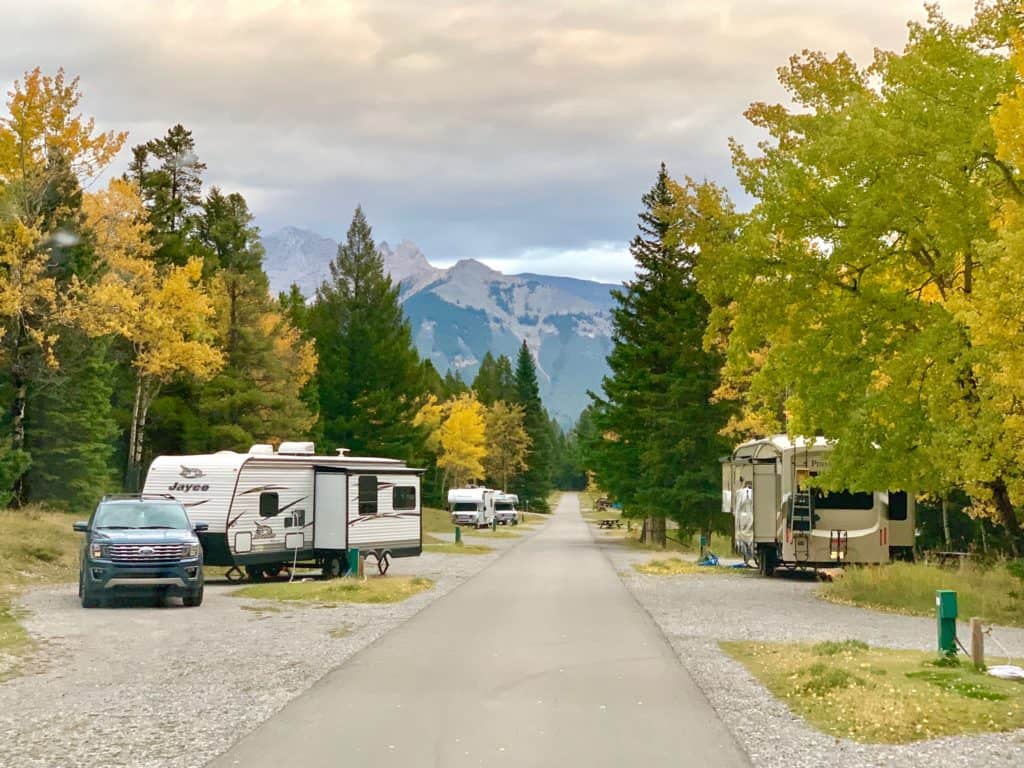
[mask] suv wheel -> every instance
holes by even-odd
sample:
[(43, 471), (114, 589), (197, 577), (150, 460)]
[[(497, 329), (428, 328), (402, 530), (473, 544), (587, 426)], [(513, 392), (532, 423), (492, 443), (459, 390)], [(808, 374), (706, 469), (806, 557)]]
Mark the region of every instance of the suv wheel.
[(199, 607), (202, 603), (203, 599), (204, 587), (202, 582), (197, 589), (186, 595), (182, 599), (184, 606), (189, 607)]
[(84, 574), (80, 573), (79, 588), (79, 595), (82, 608), (95, 608), (99, 606), (99, 598), (84, 584)]

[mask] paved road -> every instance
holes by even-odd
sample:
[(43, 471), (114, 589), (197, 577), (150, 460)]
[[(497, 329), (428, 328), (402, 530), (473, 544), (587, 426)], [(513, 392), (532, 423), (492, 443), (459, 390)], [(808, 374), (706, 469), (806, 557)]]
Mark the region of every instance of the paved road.
[(620, 582), (610, 563), (595, 545), (579, 514), (578, 497), (566, 494), (546, 529), (509, 551), (494, 564), (337, 669), (213, 763), (214, 767), (299, 765), (308, 768), (358, 766), (380, 768), (420, 766), (556, 766), (566, 768), (577, 766), (746, 766), (748, 761), (652, 622)]

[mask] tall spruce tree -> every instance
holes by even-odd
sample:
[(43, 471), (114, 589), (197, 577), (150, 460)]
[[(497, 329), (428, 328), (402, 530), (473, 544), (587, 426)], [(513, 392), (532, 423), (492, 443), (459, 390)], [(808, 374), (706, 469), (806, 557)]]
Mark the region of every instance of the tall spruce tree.
[(600, 484), (635, 515), (647, 518), (644, 536), (657, 543), (665, 543), (665, 518), (673, 518), (687, 531), (710, 525), (718, 506), (718, 457), (728, 449), (719, 434), (728, 417), (727, 405), (712, 402), (721, 362), (718, 355), (704, 350), (703, 341), (710, 307), (698, 291), (693, 272), (699, 253), (674, 239), (669, 230), (680, 225), (668, 219), (678, 189), (662, 164), (654, 187), (644, 195), (638, 234), (629, 246), (636, 263), (636, 278), (614, 294), (617, 305), (613, 310), (614, 346), (608, 360), (611, 373), (603, 382), (604, 397), (595, 396), (594, 422), (599, 438), (592, 443), (591, 459)]
[(531, 509), (542, 512), (549, 511), (547, 498), (552, 489), (552, 451), (549, 418), (541, 402), (535, 364), (525, 340), (519, 350), (515, 373), (516, 401), (522, 406), (524, 414), (523, 423), (531, 444), (527, 460), (527, 469), (513, 481), (512, 487), (524, 502), (528, 501)]
[(489, 406), (498, 401), (510, 402), (515, 400), (517, 395), (515, 381), (510, 360), (507, 356), (501, 355), (496, 359), (489, 350), (482, 360), (477, 375), (472, 384), (472, 388), (480, 401)]
[(49, 384), (33, 390), (30, 400), (32, 406), (28, 434), (28, 443), (33, 459), (27, 482), (30, 500), (49, 502), (81, 514), (87, 514), (100, 496), (119, 487), (113, 465), (114, 449), (118, 431), (112, 408), (114, 362), (107, 356), (111, 343), (109, 339), (92, 340), (67, 330), (56, 347), (62, 365)]
[(412, 460), (419, 454), (424, 437), (413, 424), (424, 385), (423, 371), (411, 338), (411, 330), (398, 301), (399, 289), (384, 272), (383, 264), (362, 209), (357, 207), (344, 243), (339, 246), (337, 256), (330, 266), (330, 278), (321, 285), (309, 314), (309, 326), (319, 357), (317, 384), (321, 437), (325, 449), (344, 447), (357, 451)]

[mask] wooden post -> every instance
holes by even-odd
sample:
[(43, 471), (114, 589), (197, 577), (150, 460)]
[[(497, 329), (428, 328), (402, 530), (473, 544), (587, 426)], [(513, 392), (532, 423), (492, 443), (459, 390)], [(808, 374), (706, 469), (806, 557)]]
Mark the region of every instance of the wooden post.
[(984, 640), (982, 630), (982, 622), (980, 618), (973, 616), (970, 620), (970, 634), (971, 638), (970, 647), (971, 655), (974, 666), (979, 669), (985, 669), (984, 652)]
[(358, 558), (357, 573), (357, 578), (360, 580), (365, 580), (365, 557), (361, 551)]

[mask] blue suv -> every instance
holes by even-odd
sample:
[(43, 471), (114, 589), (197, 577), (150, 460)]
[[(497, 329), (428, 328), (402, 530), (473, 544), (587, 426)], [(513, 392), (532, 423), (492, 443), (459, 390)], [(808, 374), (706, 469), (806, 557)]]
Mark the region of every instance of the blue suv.
[(96, 607), (109, 596), (121, 593), (151, 592), (161, 602), (167, 595), (180, 596), (187, 607), (201, 606), (204, 587), (202, 548), (196, 534), (207, 529), (205, 522), (192, 525), (183, 506), (172, 498), (137, 496), (104, 496), (88, 522), (74, 522), (74, 530), (85, 534), (81, 549), (79, 591), (82, 607)]

